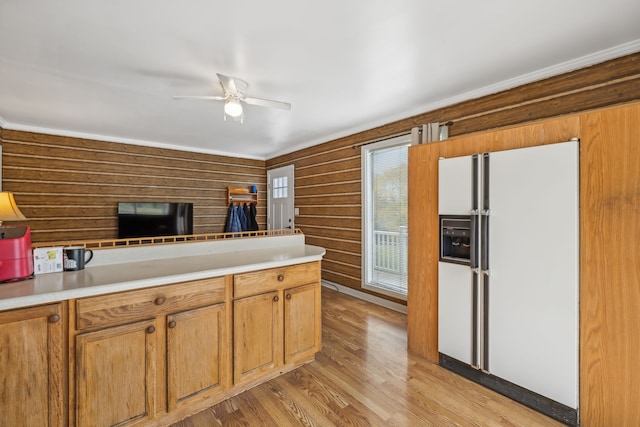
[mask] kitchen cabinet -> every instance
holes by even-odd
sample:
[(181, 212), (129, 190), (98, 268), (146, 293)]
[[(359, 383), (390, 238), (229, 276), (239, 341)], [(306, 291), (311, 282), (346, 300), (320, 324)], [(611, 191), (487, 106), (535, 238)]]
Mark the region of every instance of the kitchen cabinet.
[(281, 364), (282, 354), (282, 325), (280, 293), (277, 290), (254, 296), (247, 297), (234, 301), (234, 383), (239, 383), (273, 369)]
[(76, 328), (79, 332), (75, 337), (75, 423), (79, 426), (134, 426), (144, 424), (195, 399), (201, 399), (221, 391), (225, 366), (223, 362), (226, 331), (225, 277), (222, 277), (75, 300)]
[(167, 380), (168, 410), (171, 411), (194, 400), (213, 395), (222, 389), (225, 365), (224, 361), (225, 309), (225, 303), (219, 303), (170, 315), (167, 318)]
[(320, 289), (318, 284), (309, 284), (284, 291), (284, 351), (285, 363), (308, 359), (314, 355), (320, 349), (321, 331)]
[(234, 383), (240, 383), (269, 372), (285, 364), (296, 364), (312, 359), (315, 353), (320, 350), (321, 330), (319, 263), (315, 262), (242, 274), (234, 276), (234, 346), (233, 350), (234, 368)]
[(142, 321), (103, 329), (78, 335), (76, 339), (76, 384), (77, 426), (131, 426), (144, 424), (155, 416), (155, 401), (154, 397), (156, 368), (155, 359), (157, 343), (156, 319)]
[[(19, 283), (0, 286), (0, 426), (161, 426), (170, 425), (312, 360), (320, 345), (320, 259), (324, 252), (322, 248), (304, 245), (301, 236), (279, 236), (272, 240), (263, 238), (175, 244), (182, 256), (176, 263), (161, 257), (169, 246), (107, 249), (101, 261), (107, 264), (79, 271), (42, 275)], [(271, 364), (265, 363), (264, 373), (252, 375), (250, 380), (233, 381), (234, 298), (247, 303), (242, 317), (259, 319), (250, 327), (235, 329), (247, 332), (246, 366), (264, 357), (263, 348), (270, 348)], [(253, 345), (257, 338), (264, 336), (265, 328), (274, 332), (266, 345)], [(245, 248), (254, 249), (246, 261), (238, 261), (238, 254)], [(281, 266), (252, 273), (256, 265)], [(255, 304), (264, 293), (270, 304)], [(235, 304), (241, 311), (243, 302)]]
[(64, 403), (65, 353), (63, 349), (63, 303), (57, 303), (43, 306), (0, 312), (0, 405), (2, 409), (0, 417), (0, 426), (6, 427), (35, 426), (65, 426)]

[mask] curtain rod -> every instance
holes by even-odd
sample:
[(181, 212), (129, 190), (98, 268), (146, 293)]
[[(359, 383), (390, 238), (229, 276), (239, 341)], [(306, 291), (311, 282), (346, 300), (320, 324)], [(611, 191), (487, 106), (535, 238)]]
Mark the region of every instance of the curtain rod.
[[(352, 149), (356, 149), (360, 147), (381, 141), (393, 138), (407, 135), (411, 135), (411, 130), (407, 131), (389, 135), (382, 137), (377, 138), (368, 140), (364, 142), (352, 145)], [(450, 126), (455, 123), (451, 120), (439, 125)]]

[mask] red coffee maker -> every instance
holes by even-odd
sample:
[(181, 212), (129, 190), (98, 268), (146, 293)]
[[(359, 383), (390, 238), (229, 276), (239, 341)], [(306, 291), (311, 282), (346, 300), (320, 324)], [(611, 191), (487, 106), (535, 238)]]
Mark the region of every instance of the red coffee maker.
[(30, 278), (33, 274), (33, 259), (30, 228), (26, 225), (8, 226), (1, 225), (3, 221), (23, 221), (27, 219), (18, 208), (15, 202), (13, 194), (9, 192), (0, 192), (0, 282), (19, 280)]

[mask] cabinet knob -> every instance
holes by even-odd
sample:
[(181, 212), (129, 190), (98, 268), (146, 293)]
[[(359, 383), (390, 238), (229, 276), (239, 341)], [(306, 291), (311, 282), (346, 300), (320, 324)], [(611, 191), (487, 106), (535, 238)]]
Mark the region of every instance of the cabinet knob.
[(48, 317), (49, 324), (50, 323), (56, 323), (60, 320), (60, 316), (57, 314), (53, 314)]
[(274, 302), (278, 302), (279, 301), (279, 297), (278, 296), (274, 296), (273, 300)]
[(168, 323), (168, 327), (170, 328), (174, 328), (176, 327), (176, 323), (175, 321), (171, 321)]
[(156, 306), (157, 305), (162, 305), (165, 301), (165, 297), (157, 297), (154, 302)]
[(277, 280), (281, 282), (284, 280), (284, 276), (283, 274), (279, 274), (277, 277)]
[(146, 330), (146, 332), (150, 334), (155, 332), (155, 327), (153, 326), (149, 326)]
[(289, 292), (286, 296), (286, 299), (289, 300), (290, 300), (292, 296), (291, 295)]

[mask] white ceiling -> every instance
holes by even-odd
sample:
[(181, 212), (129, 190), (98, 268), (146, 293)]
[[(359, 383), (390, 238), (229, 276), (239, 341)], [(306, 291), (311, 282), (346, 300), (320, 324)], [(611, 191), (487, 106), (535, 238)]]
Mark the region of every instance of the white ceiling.
[[(630, 53), (640, 51), (640, 0), (484, 0), (433, 1), (429, 0), (270, 0), (180, 0), (0, 0), (0, 126), (6, 128), (264, 159), (374, 127), (460, 101)], [(242, 78), (250, 84), (246, 96), (291, 102), (291, 112), (246, 105), (244, 123), (223, 119), (223, 103), (215, 101), (174, 100), (172, 95), (223, 95), (215, 73)]]

